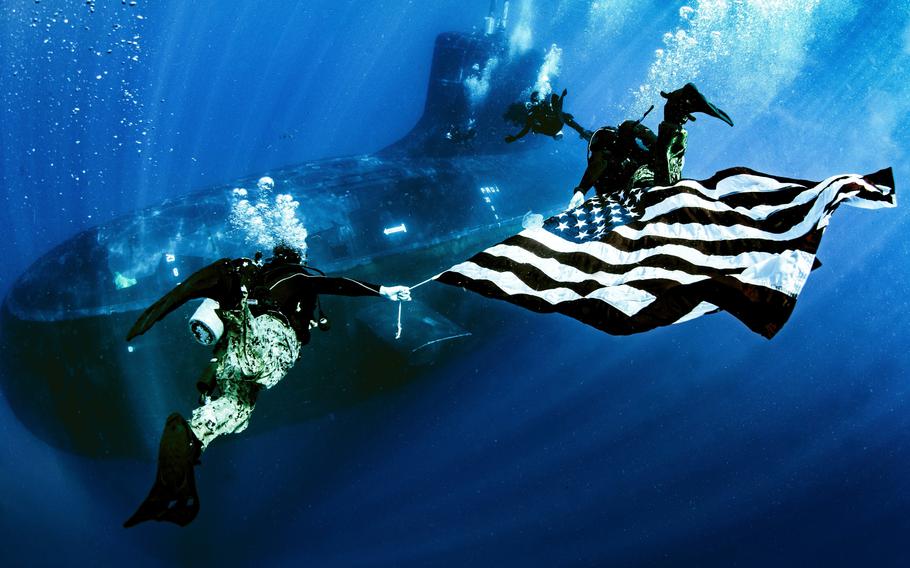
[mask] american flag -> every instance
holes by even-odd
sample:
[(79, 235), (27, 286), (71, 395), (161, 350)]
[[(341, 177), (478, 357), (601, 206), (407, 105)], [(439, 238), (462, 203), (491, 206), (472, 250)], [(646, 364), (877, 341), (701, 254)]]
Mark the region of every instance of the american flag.
[(779, 177), (744, 168), (730, 168), (702, 181), (685, 180), (668, 187), (637, 188), (609, 197), (593, 197), (575, 210), (565, 211), (469, 258), (439, 275), (437, 280), (540, 312), (560, 312), (611, 334), (626, 335), (685, 321), (720, 310), (728, 311), (756, 333), (771, 339), (788, 319), (811, 270), (818, 265), (815, 256), (832, 212), (842, 203), (864, 208), (895, 207), (891, 168), (869, 175), (837, 175), (820, 182)]

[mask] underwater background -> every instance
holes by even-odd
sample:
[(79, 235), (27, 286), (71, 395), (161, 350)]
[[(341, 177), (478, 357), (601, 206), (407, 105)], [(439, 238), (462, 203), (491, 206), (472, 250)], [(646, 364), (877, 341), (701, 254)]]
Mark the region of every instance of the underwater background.
[[(247, 432), (215, 443), (196, 472), (202, 511), (188, 528), (150, 522), (126, 531), (120, 525), (145, 495), (154, 472), (153, 450), (142, 459), (86, 457), (59, 450), (25, 428), (5, 399), (0, 404), (0, 560), (5, 565), (185, 565), (442, 566), (765, 565), (905, 566), (910, 525), (910, 365), (907, 282), (910, 269), (909, 219), (902, 202), (910, 132), (910, 4), (900, 0), (518, 1), (510, 2), (510, 54), (562, 50), (550, 78), (555, 89), (567, 88), (566, 109), (588, 128), (638, 117), (666, 91), (691, 81), (734, 118), (734, 129), (707, 118), (690, 126), (685, 177), (702, 178), (734, 165), (805, 179), (894, 167), (899, 207), (878, 212), (844, 208), (835, 215), (818, 255), (825, 266), (813, 273), (787, 326), (769, 342), (724, 313), (630, 337), (612, 337), (562, 316), (532, 314), (477, 297), (470, 305), (490, 313), (481, 342), (388, 392), (295, 425)], [(434, 41), (439, 32), (481, 30), (489, 1), (148, 1), (4, 0), (0, 6), (0, 258), (0, 295), (5, 296), (34, 260), (81, 231), (197, 189), (308, 160), (374, 152), (406, 135), (423, 111)], [(546, 141), (555, 153), (577, 155), (579, 177), (584, 167), (585, 144), (569, 133), (560, 141)], [(192, 409), (197, 368), (187, 369), (186, 400), (171, 400), (172, 409)], [(529, 179), (524, 196), (534, 210), (538, 181)], [(281, 389), (262, 394), (257, 413), (281, 396)], [(187, 335), (170, 338), (174, 349), (191, 349)], [(563, 182), (566, 202), (578, 179)], [(644, 122), (656, 129), (659, 109)], [(305, 356), (320, 357), (315, 343)]]

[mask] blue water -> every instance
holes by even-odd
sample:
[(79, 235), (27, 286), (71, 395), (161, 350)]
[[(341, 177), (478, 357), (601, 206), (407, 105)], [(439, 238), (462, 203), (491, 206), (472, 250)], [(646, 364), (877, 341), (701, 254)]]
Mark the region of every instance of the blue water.
[[(58, 452), (30, 433), (0, 401), (0, 557), (5, 565), (114, 564), (163, 565), (466, 566), (740, 565), (904, 566), (910, 530), (910, 355), (907, 349), (910, 220), (902, 203), (896, 210), (838, 210), (819, 253), (825, 267), (813, 273), (788, 325), (770, 342), (723, 314), (633, 337), (611, 337), (559, 316), (532, 316), (530, 328), (507, 328), (465, 357), (390, 394), (299, 426), (238, 438), (206, 454), (199, 480), (203, 510), (186, 529), (150, 523), (127, 531), (119, 527), (148, 487), (150, 463), (89, 459)], [(442, 31), (468, 31), (481, 24), (490, 4), (485, 0), (350, 2), (335, 0), (98, 2), (9, 0), (0, 5), (0, 227), (0, 294), (42, 253), (84, 229), (205, 186), (315, 158), (375, 151), (407, 133), (422, 111), (434, 37)], [(910, 8), (905, 1), (695, 2), (620, 1), (524, 1), (511, 2), (513, 48), (543, 50), (555, 43), (562, 49), (561, 71), (553, 84), (570, 89), (567, 106), (584, 125), (614, 124), (657, 103), (656, 92), (693, 80), (736, 120), (735, 129), (705, 118), (691, 126), (686, 176), (700, 178), (733, 164), (805, 179), (894, 166), (899, 204), (910, 172)], [(583, 153), (583, 145), (567, 136), (561, 147)]]

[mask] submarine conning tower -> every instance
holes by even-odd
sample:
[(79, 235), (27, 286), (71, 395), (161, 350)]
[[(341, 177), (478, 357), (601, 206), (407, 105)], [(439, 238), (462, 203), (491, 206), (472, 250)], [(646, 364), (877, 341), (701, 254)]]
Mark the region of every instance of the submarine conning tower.
[(471, 33), (449, 32), (440, 34), (436, 38), (424, 112), (415, 127), (401, 139), (383, 150), (380, 154), (404, 152), (441, 157), (474, 153), (506, 153), (524, 150), (543, 144), (542, 137), (527, 137), (522, 144), (504, 144), (502, 138), (521, 129), (502, 118), (509, 105), (527, 96), (537, 79), (538, 70), (543, 62), (543, 52), (533, 49), (521, 51), (511, 49), (506, 30), (509, 2), (505, 2), (501, 18), (496, 18), (494, 0), (483, 29)]

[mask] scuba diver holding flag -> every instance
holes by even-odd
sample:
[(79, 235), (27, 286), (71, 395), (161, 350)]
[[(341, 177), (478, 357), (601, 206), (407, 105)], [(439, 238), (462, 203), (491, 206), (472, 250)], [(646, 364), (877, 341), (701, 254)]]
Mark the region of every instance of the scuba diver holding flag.
[(672, 185), (681, 179), (688, 132), (682, 126), (688, 121), (695, 121), (694, 113), (701, 113), (720, 119), (733, 127), (733, 122), (727, 114), (707, 100), (691, 82), (681, 88), (669, 93), (661, 92), (661, 96), (667, 99), (664, 110), (664, 120), (660, 123), (657, 136), (641, 123), (653, 107), (639, 120), (622, 122), (617, 128), (606, 126), (595, 131), (589, 142), (588, 165), (567, 208), (574, 209), (583, 203), (585, 194), (593, 185), (599, 195), (639, 187)]
[(410, 301), (410, 289), (405, 286), (386, 287), (347, 278), (329, 277), (303, 264), (300, 253), (291, 247), (280, 245), (274, 248), (272, 257), (262, 263), (249, 258), (222, 259), (194, 273), (150, 307), (140, 316), (127, 335), (129, 341), (146, 332), (157, 322), (189, 300), (203, 298), (207, 299), (191, 320), (191, 328), (201, 343), (215, 343), (215, 356), (197, 386), (202, 393), (202, 406), (194, 410), (189, 421), (176, 412), (168, 417), (161, 437), (155, 482), (146, 499), (123, 525), (129, 527), (148, 520), (167, 521), (183, 526), (191, 522), (198, 513), (199, 503), (195, 485), (194, 468), (206, 447), (219, 435), (242, 432), (247, 427), (259, 393), (277, 384), (293, 366), (299, 357), (300, 348), (309, 342), (311, 327), (327, 328), (328, 323), (319, 306), (318, 295), (325, 294), (352, 296), (381, 296), (393, 301)]

